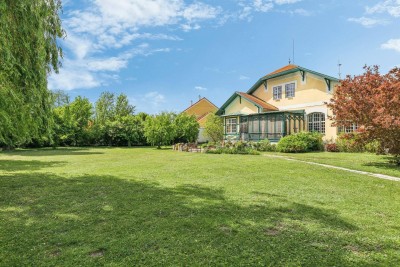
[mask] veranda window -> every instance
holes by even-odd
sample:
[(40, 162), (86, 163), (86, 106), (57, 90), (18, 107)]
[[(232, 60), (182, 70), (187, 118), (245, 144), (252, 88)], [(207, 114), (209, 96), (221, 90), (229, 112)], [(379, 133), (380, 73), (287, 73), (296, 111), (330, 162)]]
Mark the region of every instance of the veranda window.
[(313, 132), (319, 132), (324, 134), (325, 132), (325, 115), (324, 113), (316, 112), (308, 115), (308, 131)]
[(229, 134), (236, 134), (237, 132), (237, 118), (227, 118), (226, 121), (226, 133)]

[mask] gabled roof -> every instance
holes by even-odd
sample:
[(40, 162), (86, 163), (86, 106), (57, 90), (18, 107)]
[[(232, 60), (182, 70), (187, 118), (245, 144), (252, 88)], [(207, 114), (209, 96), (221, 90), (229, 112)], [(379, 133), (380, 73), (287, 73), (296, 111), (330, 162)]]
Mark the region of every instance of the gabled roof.
[(237, 94), (238, 94), (251, 102), (264, 109), (271, 110), (279, 110), (278, 108), (268, 103), (253, 95), (249, 95), (249, 94), (241, 92), (237, 92)]
[(278, 77), (292, 73), (298, 72), (298, 71), (307, 73), (307, 72), (321, 77), (328, 80), (338, 82), (340, 80), (334, 77), (330, 76), (314, 71), (302, 67), (297, 65), (291, 64), (288, 65), (274, 71), (259, 79), (246, 93), (251, 94), (260, 86), (266, 81), (270, 79)]
[[(218, 107), (205, 97), (204, 97), (200, 99), (196, 102), (187, 108), (183, 111), (182, 112), (182, 113), (186, 111), (196, 105), (202, 101), (206, 101), (208, 102), (217, 109), (218, 109)], [(203, 113), (202, 115), (204, 115)]]
[(278, 108), (266, 102), (255, 96), (242, 92), (235, 92), (222, 106), (217, 112), (216, 114), (218, 115), (222, 115), (226, 107), (238, 96), (242, 97), (248, 101), (252, 103), (256, 106), (260, 108), (264, 111), (267, 110), (271, 111), (275, 111), (279, 110)]

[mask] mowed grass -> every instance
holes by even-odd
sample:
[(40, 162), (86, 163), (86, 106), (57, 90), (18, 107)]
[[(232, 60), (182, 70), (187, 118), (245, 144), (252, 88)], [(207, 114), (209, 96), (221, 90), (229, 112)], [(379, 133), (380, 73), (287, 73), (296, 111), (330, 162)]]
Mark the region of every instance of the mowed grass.
[(86, 149), (28, 150), (0, 154), (0, 266), (194, 266), (269, 266), (398, 266), (400, 259), (400, 183), (306, 164), (261, 156), (221, 155), (176, 152), (149, 148), (121, 149), (92, 148)]
[(398, 177), (400, 177), (400, 166), (399, 166), (393, 162), (394, 157), (390, 156), (382, 155), (378, 155), (371, 153), (344, 153), (322, 152), (312, 152), (310, 153), (265, 153), (268, 155), (277, 155), (301, 160), (306, 161), (319, 163), (337, 166), (351, 169), (375, 173), (383, 174)]

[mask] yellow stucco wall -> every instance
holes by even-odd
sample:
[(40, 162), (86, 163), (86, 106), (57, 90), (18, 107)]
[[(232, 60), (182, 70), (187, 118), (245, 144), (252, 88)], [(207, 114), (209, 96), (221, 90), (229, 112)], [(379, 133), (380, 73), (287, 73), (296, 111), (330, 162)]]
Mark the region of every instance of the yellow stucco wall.
[(195, 115), (197, 119), (205, 114), (212, 112), (215, 113), (218, 109), (217, 107), (212, 104), (207, 100), (203, 98), (201, 100), (194, 104), (184, 111), (186, 113), (190, 115)]
[[(249, 114), (258, 113), (258, 107), (256, 106), (252, 103), (242, 97), (237, 96), (225, 109), (225, 114), (238, 114), (236, 113), (245, 114)], [(240, 99), (241, 97), (241, 101)]]
[(198, 120), (198, 124), (199, 123), (201, 128), (204, 128), (205, 126), (206, 120), (207, 122), (208, 117), (211, 113), (211, 112), (209, 113), (203, 117)]
[[(281, 110), (305, 110), (306, 114), (309, 114), (315, 112), (323, 112), (326, 117), (326, 127), (324, 139), (326, 140), (335, 139), (337, 136), (337, 128), (332, 126), (332, 121), (328, 119), (328, 115), (332, 115), (325, 102), (329, 102), (331, 98), (337, 83), (331, 81), (331, 92), (328, 91), (328, 88), (324, 78), (306, 72), (306, 77), (304, 82), (300, 73), (300, 72), (294, 73), (268, 80), (267, 83), (267, 91), (263, 84), (252, 94), (268, 103), (272, 104)], [(286, 98), (285, 91), (285, 83), (296, 82), (295, 91), (295, 96), (292, 98)], [(279, 100), (273, 100), (273, 86), (282, 85), (282, 98)]]

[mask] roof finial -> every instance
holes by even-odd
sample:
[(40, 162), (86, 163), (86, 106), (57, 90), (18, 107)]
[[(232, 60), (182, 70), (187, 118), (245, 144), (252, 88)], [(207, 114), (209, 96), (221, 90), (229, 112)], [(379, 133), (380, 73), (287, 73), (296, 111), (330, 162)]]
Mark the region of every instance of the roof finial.
[(339, 73), (338, 71), (339, 79), (341, 79), (341, 67), (342, 65), (339, 59), (338, 62), (338, 67)]
[(289, 66), (291, 63), (291, 58), (289, 56)]

